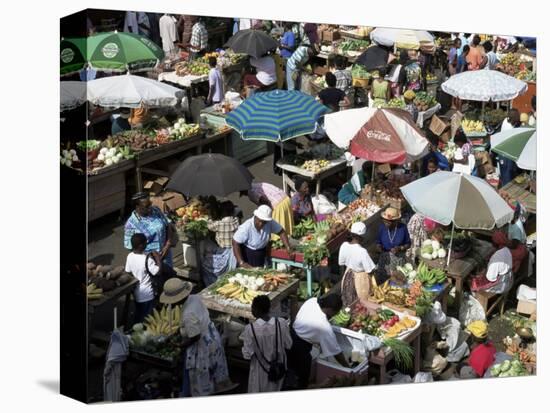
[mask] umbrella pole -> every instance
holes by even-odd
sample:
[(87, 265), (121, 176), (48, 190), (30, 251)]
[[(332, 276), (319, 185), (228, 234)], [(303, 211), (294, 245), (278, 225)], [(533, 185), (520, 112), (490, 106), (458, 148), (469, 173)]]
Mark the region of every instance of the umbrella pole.
[(116, 304), (113, 309), (113, 319), (114, 325), (113, 330), (114, 332), (117, 328), (117, 309)]
[(449, 251), (447, 255), (447, 267), (449, 266), (450, 262), (451, 253), (452, 249), (452, 244), (454, 235), (455, 225), (453, 220), (451, 236), (449, 247)]
[[(282, 171), (283, 189), (286, 193), (286, 184), (285, 175), (284, 171)], [(281, 154), (281, 163), (284, 156), (284, 145), (282, 141), (282, 140), (280, 141), (281, 145), (281, 150), (280, 148)]]
[(375, 163), (373, 160), (372, 167), (371, 182), (374, 183), (375, 177)]

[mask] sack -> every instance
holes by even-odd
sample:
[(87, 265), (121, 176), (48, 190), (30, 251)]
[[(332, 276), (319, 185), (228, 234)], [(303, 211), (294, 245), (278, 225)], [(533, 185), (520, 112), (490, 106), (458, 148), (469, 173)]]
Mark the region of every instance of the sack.
[(149, 258), (153, 259), (152, 253), (148, 253), (146, 257), (145, 263), (146, 271), (150, 278), (153, 291), (155, 297), (159, 297), (163, 291), (164, 284), (168, 279), (179, 276), (171, 266), (162, 263), (160, 267), (159, 272), (154, 276), (149, 269), (148, 264)]
[[(275, 348), (275, 353), (274, 358), (269, 363), (261, 351), (259, 343), (256, 336), (253, 324), (251, 324), (251, 327), (258, 351), (259, 355), (258, 361), (260, 366), (267, 374), (269, 381), (273, 382), (277, 382), (281, 380), (285, 377), (287, 371), (284, 361), (278, 361), (279, 351), (279, 333), (280, 327), (279, 322), (277, 318), (275, 318), (275, 327), (276, 331), (275, 338), (276, 343)], [(268, 364), (269, 368), (266, 368), (260, 360), (262, 359)]]
[(355, 287), (358, 298), (361, 300), (367, 301), (370, 295), (371, 283), (370, 277), (369, 273), (365, 272), (359, 272), (355, 273), (354, 280)]
[(327, 215), (334, 213), (337, 209), (335, 205), (326, 198), (326, 196), (319, 194), (311, 198), (314, 210), (316, 214)]
[(486, 321), (485, 311), (482, 305), (470, 294), (465, 294), (463, 299), (462, 304), (459, 310), (459, 320), (462, 325), (466, 326), (472, 322), (480, 320)]

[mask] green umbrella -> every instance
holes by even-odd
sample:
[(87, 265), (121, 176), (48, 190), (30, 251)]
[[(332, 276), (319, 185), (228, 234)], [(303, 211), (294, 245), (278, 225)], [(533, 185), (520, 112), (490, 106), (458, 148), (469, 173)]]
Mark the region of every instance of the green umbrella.
[(151, 69), (165, 56), (163, 50), (146, 37), (130, 33), (116, 32), (101, 33), (85, 38), (62, 39), (61, 44), (61, 76), (77, 72), (83, 68), (87, 62), (96, 70), (106, 70), (122, 72), (128, 71), (134, 72)]
[(68, 38), (66, 39), (62, 39), (60, 45), (60, 75), (67, 75), (80, 71), (85, 65), (87, 60), (86, 57), (86, 38)]
[(537, 156), (537, 146), (536, 129), (527, 127), (522, 128), (516, 128), (504, 131), (491, 136), (491, 150), (496, 153), (511, 160), (515, 161), (520, 168), (530, 170), (536, 170)]

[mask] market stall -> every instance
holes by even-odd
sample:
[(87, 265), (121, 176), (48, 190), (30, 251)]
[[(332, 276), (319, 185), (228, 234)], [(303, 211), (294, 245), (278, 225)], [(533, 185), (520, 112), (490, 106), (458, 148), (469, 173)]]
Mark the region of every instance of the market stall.
[[(303, 177), (316, 182), (315, 191), (316, 196), (321, 193), (321, 184), (322, 180), (339, 172), (347, 169), (347, 161), (344, 159), (338, 159), (327, 161), (329, 163), (319, 163), (319, 161), (310, 161), (315, 163), (315, 167), (312, 166), (313, 170), (309, 167), (306, 169), (287, 162), (289, 162), (284, 160), (277, 162), (277, 166), (286, 172), (293, 174), (299, 175)], [(288, 182), (284, 179), (284, 188), (285, 192), (289, 192)]]
[(517, 177), (513, 180), (499, 189), (500, 195), (512, 205), (517, 201), (526, 209), (526, 211), (532, 214), (536, 214), (536, 194), (531, 189), (531, 178), (526, 173)]

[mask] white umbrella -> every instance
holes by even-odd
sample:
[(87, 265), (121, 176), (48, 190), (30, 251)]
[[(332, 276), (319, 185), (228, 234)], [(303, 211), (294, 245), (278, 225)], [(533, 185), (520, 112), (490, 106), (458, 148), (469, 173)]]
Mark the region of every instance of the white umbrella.
[(537, 169), (537, 136), (536, 129), (532, 128), (514, 128), (496, 134), (491, 136), (490, 142), (492, 151), (507, 158), (515, 161), (520, 168), (533, 171)]
[(93, 104), (105, 107), (118, 107), (139, 108), (142, 104), (150, 107), (158, 107), (175, 106), (183, 94), (182, 90), (163, 83), (158, 81), (134, 75), (127, 74), (125, 75), (107, 77), (94, 80), (87, 82), (87, 92), (88, 100)]
[(428, 31), (389, 28), (375, 28), (370, 34), (371, 40), (377, 44), (390, 47), (395, 45), (395, 47), (400, 48), (409, 49), (430, 48), (434, 46), (434, 38)]
[(414, 122), (408, 111), (397, 109), (357, 108), (333, 113), (325, 116), (325, 129), (330, 139), (340, 148), (346, 148), (350, 147), (350, 151), (356, 156), (373, 161), (382, 163), (386, 162), (400, 164), (417, 160), (428, 153), (428, 142), (423, 133)]
[(495, 70), (477, 70), (463, 72), (452, 76), (445, 82), (441, 86), (446, 93), (464, 100), (480, 101), (484, 102), (491, 101), (506, 101), (511, 100), (526, 92), (528, 87), (527, 83), (518, 79)]
[[(513, 217), (514, 212), (506, 202), (489, 183), (482, 179), (473, 176), (444, 171), (438, 171), (402, 187), (401, 191), (413, 210), (443, 225), (453, 224), (452, 234), (454, 235), (454, 228), (492, 230), (495, 226), (500, 227), (510, 222)], [(451, 258), (449, 253), (448, 263)]]
[(78, 81), (60, 81), (60, 111), (65, 111), (73, 109), (81, 105), (86, 102), (86, 82)]

